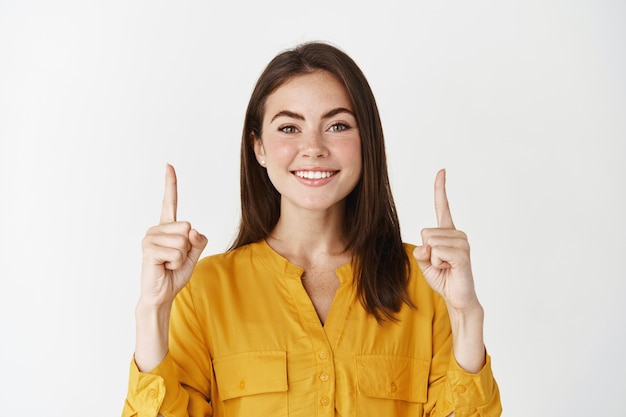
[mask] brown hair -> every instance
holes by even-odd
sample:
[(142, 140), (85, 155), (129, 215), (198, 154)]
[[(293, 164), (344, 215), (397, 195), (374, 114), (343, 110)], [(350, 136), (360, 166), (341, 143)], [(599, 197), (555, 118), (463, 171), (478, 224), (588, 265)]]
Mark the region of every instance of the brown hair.
[(409, 272), (409, 260), (402, 243), (398, 218), (389, 183), (382, 126), (375, 99), (368, 82), (356, 63), (346, 54), (337, 48), (326, 43), (309, 42), (278, 54), (268, 65), (259, 78), (251, 96), (246, 113), (241, 143), (241, 202), (242, 216), (238, 234), (230, 248), (231, 250), (266, 238), (276, 225), (280, 215), (280, 195), (270, 181), (265, 169), (259, 166), (254, 151), (254, 139), (262, 137), (262, 125), (267, 97), (289, 79), (295, 76), (323, 70), (333, 74), (345, 88), (351, 100), (361, 139), (362, 159), (362, 175), (355, 188), (346, 198), (345, 226), (347, 233), (347, 250), (352, 251), (357, 292), (363, 307), (379, 321), (394, 320), (403, 303), (413, 307), (407, 288)]

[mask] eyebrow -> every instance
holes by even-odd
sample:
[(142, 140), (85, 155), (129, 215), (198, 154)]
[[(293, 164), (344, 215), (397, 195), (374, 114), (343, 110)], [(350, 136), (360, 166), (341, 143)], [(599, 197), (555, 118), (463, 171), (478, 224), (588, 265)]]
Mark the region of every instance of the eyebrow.
[[(298, 113), (287, 110), (282, 110), (273, 116), (270, 123), (279, 117), (283, 116), (292, 118), (300, 120), (306, 120), (304, 116)], [(347, 113), (354, 117), (354, 113), (350, 110), (346, 108), (340, 107), (331, 110), (325, 113), (322, 117), (322, 119), (330, 118), (335, 116), (341, 113)]]

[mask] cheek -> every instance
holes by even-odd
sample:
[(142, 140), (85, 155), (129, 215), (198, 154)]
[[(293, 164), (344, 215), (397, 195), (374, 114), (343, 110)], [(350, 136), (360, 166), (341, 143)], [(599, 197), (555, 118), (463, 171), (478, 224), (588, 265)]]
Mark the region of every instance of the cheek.
[(267, 160), (273, 164), (278, 165), (282, 165), (289, 164), (292, 159), (297, 155), (298, 151), (295, 147), (290, 145), (286, 143), (273, 143), (270, 145), (265, 147)]
[(341, 155), (343, 160), (345, 161), (347, 165), (351, 166), (360, 173), (362, 166), (362, 152), (361, 147), (360, 140), (355, 140), (345, 143), (335, 151)]

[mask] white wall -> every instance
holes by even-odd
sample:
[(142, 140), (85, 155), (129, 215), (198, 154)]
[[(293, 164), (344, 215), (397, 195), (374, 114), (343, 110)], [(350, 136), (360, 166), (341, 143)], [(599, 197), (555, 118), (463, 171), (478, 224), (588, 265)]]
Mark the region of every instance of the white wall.
[(455, 223), (469, 233), (479, 294), (487, 312), (486, 335), (507, 416), (608, 415), (622, 409), (626, 380), (625, 294), (626, 212), (626, 6), (618, 0), (383, 2), (368, 7), (357, 1), (294, 2), (271, 0), (247, 3), (191, 1), (0, 1), (0, 408), (6, 414), (68, 416), (109, 416), (121, 413), (134, 341), (134, 305), (137, 300), (141, 242), (145, 229), (158, 220), (165, 162), (174, 163), (179, 174), (179, 214), (211, 238), (206, 254), (225, 250), (238, 221), (238, 147), (244, 109), (253, 84), (267, 61), (281, 50), (304, 40), (328, 40), (344, 48), (361, 66), (376, 92), (385, 127), (392, 180), (406, 241), (419, 242), (419, 229), (433, 225), (432, 182), (439, 166), (448, 168), (448, 187)]

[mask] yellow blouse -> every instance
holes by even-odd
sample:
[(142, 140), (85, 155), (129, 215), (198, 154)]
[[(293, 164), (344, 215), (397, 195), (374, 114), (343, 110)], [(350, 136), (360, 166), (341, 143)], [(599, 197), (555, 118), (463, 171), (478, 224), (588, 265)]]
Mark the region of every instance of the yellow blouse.
[[(131, 360), (129, 389), (122, 416), (164, 416), (283, 417), (447, 416), (454, 411), (456, 417), (473, 416), (489, 417), (501, 415), (499, 391), (491, 370), (490, 359), (478, 374), (470, 374), (462, 370), (453, 358), (450, 323), (444, 302), (427, 284), (412, 256), (409, 289), (417, 308), (404, 307), (397, 315), (399, 322), (380, 325), (363, 308), (356, 296), (350, 263), (335, 271), (341, 283), (323, 326), (301, 282), (302, 269), (290, 263), (262, 241), (226, 253), (205, 258), (198, 263), (189, 282), (176, 298), (171, 315), (169, 353), (159, 366), (149, 373), (141, 373)], [(414, 247), (405, 245), (410, 255)]]

